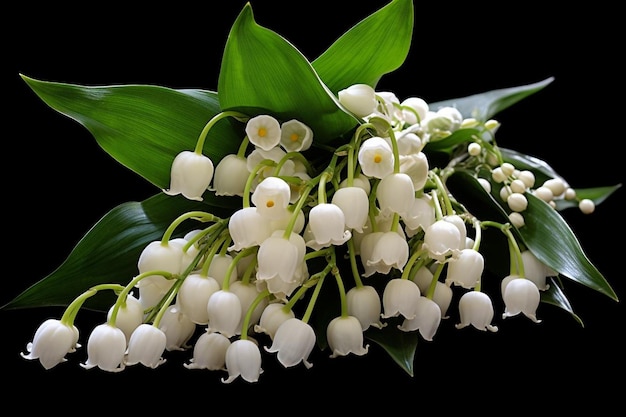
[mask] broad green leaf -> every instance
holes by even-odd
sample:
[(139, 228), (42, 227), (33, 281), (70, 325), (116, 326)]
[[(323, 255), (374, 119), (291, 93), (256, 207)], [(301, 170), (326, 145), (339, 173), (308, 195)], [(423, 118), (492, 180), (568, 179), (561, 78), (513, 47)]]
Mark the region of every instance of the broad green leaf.
[[(160, 240), (172, 221), (184, 213), (193, 210), (207, 210), (207, 205), (199, 202), (187, 200), (180, 196), (172, 197), (160, 193), (142, 202), (127, 202), (116, 207), (109, 212), (87, 232), (71, 252), (67, 259), (53, 272), (24, 291), (7, 304), (1, 309), (11, 309), (50, 306), (66, 306), (77, 296), (96, 284), (110, 283), (127, 284), (137, 273), (137, 263), (141, 252), (148, 243), (155, 240)], [(111, 298), (96, 295), (84, 305), (89, 308), (106, 311), (111, 305)], [(185, 232), (203, 226), (197, 221), (189, 220), (182, 223), (176, 231), (176, 236), (182, 236)]]
[(547, 291), (541, 291), (541, 301), (545, 303), (553, 305), (561, 308), (565, 310), (570, 313), (575, 320), (580, 324), (584, 326), (582, 319), (578, 315), (574, 313), (573, 309), (570, 304), (569, 301), (554, 278), (553, 276), (550, 280), (550, 285)]
[[(513, 229), (528, 249), (542, 262), (560, 274), (570, 279), (599, 292), (617, 301), (617, 296), (605, 278), (591, 262), (583, 251), (577, 238), (569, 226), (560, 214), (550, 206), (530, 193), (525, 193), (528, 200), (528, 207), (523, 213), (525, 221), (525, 226)], [(502, 222), (507, 222), (506, 211), (497, 203), (495, 198), (488, 194), (472, 174), (462, 170), (457, 170), (447, 179), (446, 183), (450, 188), (452, 194), (461, 201), (469, 210), (473, 214), (481, 220), (492, 220)], [(484, 213), (489, 213), (489, 217), (481, 217)], [(496, 196), (497, 191), (491, 190)]]
[(414, 376), (414, 359), (418, 341), (417, 332), (407, 332), (399, 330), (397, 326), (402, 323), (391, 317), (386, 326), (380, 329), (376, 328), (367, 329), (364, 335), (366, 338), (380, 345), (399, 366), (411, 376)]
[(472, 117), (483, 122), (493, 117), (498, 113), (530, 95), (540, 91), (555, 79), (551, 77), (536, 83), (520, 86), (508, 88), (498, 89), (461, 98), (452, 99), (430, 103), (429, 107), (435, 111), (440, 108), (450, 106), (455, 107), (460, 111), (464, 118)]
[(224, 51), (218, 82), (219, 103), (223, 110), (236, 110), (252, 116), (264, 113), (272, 115), (282, 121), (297, 119), (306, 124), (314, 131), (314, 142), (327, 143), (346, 133), (357, 125), (357, 119), (341, 109), (337, 100), (320, 79), (311, 65), (299, 50), (278, 34), (257, 24), (254, 20), (251, 6), (248, 2), (244, 7), (232, 27)]
[(580, 189), (582, 188), (575, 188), (577, 199), (572, 200), (560, 199), (555, 200), (557, 210), (561, 211), (565, 209), (578, 207), (578, 199), (591, 199), (595, 204), (597, 206), (606, 200), (611, 195), (621, 188), (622, 184), (621, 183), (612, 186), (588, 188)]
[(311, 63), (319, 76), (335, 95), (341, 90), (357, 83), (367, 84), (375, 88), (382, 75), (389, 73), (400, 67), (407, 57), (410, 47), (414, 21), (413, 0), (394, 0), (382, 8), (361, 21), (338, 39), (321, 55)]
[[(199, 135), (210, 118), (220, 111), (216, 93), (202, 90), (175, 90), (159, 86), (139, 85), (101, 86), (94, 87), (37, 80), (23, 75), (23, 79), (40, 98), (53, 109), (73, 119), (88, 129), (101, 147), (117, 161), (159, 188), (169, 187), (171, 163), (180, 151), (194, 149)], [(243, 126), (238, 122), (220, 121), (210, 130), (203, 150), (215, 163), (228, 153), (236, 152), (243, 137)]]
[(463, 128), (455, 131), (445, 138), (435, 141), (427, 142), (425, 148), (425, 152), (444, 152), (449, 154), (460, 144), (470, 141), (481, 133), (479, 129), (471, 128)]

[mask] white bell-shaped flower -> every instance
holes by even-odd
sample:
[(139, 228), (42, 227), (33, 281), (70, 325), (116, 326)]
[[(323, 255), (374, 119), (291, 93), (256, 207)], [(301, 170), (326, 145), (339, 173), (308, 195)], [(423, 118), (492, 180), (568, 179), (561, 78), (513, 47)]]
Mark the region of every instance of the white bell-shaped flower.
[(86, 369), (90, 369), (96, 367), (109, 372), (119, 372), (125, 368), (124, 359), (127, 346), (126, 338), (122, 330), (107, 323), (103, 323), (95, 327), (89, 336), (87, 346), (88, 358), (86, 362), (80, 365)]
[(209, 321), (208, 331), (221, 333), (229, 338), (240, 333), (242, 329), (238, 327), (241, 321), (242, 311), (241, 302), (238, 296), (229, 290), (222, 289), (212, 294), (208, 301), (207, 308)]
[(422, 196), (414, 198), (413, 202), (408, 212), (401, 216), (405, 226), (405, 232), (409, 238), (411, 237), (421, 230), (425, 231), (426, 229), (436, 221), (436, 214), (434, 204), (431, 197), (426, 194)]
[(362, 142), (358, 154), (358, 160), (361, 166), (363, 174), (370, 177), (381, 179), (393, 173), (394, 165), (394, 157), (392, 149), (388, 142), (384, 139), (380, 137), (371, 137)]
[[(124, 302), (120, 307), (117, 312), (115, 323), (115, 326), (121, 329), (124, 333), (128, 342), (133, 331), (143, 322), (144, 314), (143, 307), (140, 301), (132, 295), (128, 294)], [(109, 320), (114, 309), (114, 305), (109, 308), (107, 315), (107, 320)]]
[(177, 296), (177, 302), (182, 312), (194, 323), (203, 325), (208, 323), (208, 315), (207, 306), (210, 296), (222, 287), (215, 278), (199, 273), (190, 273), (180, 286)]
[[(183, 253), (181, 245), (176, 244), (172, 244), (158, 240), (150, 242), (142, 251), (138, 260), (138, 271), (141, 274), (151, 271), (166, 271), (174, 274), (178, 274), (182, 272), (182, 265)], [(140, 301), (144, 309), (154, 306), (169, 290), (176, 280), (170, 280), (160, 275), (153, 275), (144, 278), (138, 282)]]
[(309, 215), (309, 223), (311, 231), (314, 240), (306, 242), (306, 245), (316, 250), (333, 245), (343, 245), (347, 240), (351, 238), (351, 231), (346, 229), (345, 218), (344, 213), (340, 207), (331, 203), (320, 203), (311, 208)]
[(176, 351), (185, 350), (190, 347), (187, 343), (193, 335), (196, 329), (196, 324), (185, 314), (182, 311), (178, 305), (176, 304), (168, 306), (159, 323), (159, 329), (165, 333), (166, 337), (166, 350), (171, 351)]
[(418, 330), (423, 338), (431, 342), (440, 324), (442, 316), (442, 312), (438, 305), (434, 300), (422, 296), (417, 300), (416, 311), (416, 316), (412, 319), (405, 319), (402, 324), (397, 327), (401, 330), (409, 332), (411, 331)]
[(376, 197), (383, 215), (388, 215), (393, 213), (397, 213), (401, 216), (406, 216), (409, 212), (413, 204), (415, 197), (415, 191), (412, 180), (407, 174), (401, 173), (393, 173), (381, 179), (376, 192)]
[(356, 317), (362, 325), (362, 331), (367, 330), (370, 326), (378, 328), (383, 328), (385, 324), (380, 321), (382, 306), (380, 296), (374, 287), (369, 285), (363, 285), (351, 288), (346, 294), (346, 299), (348, 315)]
[(363, 232), (363, 228), (367, 221), (369, 210), (369, 201), (367, 193), (362, 187), (356, 186), (346, 186), (338, 188), (332, 196), (331, 202), (340, 208), (344, 214), (345, 222), (345, 226), (349, 229), (358, 232)]
[[(416, 124), (426, 117), (426, 115), (429, 110), (429, 106), (427, 102), (423, 99), (419, 97), (409, 97), (401, 102), (401, 107), (409, 107), (412, 111), (406, 111), (404, 116), (406, 121), (411, 125)], [(413, 117), (409, 117), (408, 113)]]
[(364, 345), (364, 337), (361, 322), (354, 316), (347, 315), (336, 317), (330, 321), (327, 327), (327, 340), (329, 347), (332, 351), (330, 357), (333, 358), (340, 356), (346, 356), (352, 353), (356, 355), (361, 356), (368, 352), (368, 345)]
[(378, 272), (380, 267), (380, 272), (386, 274), (391, 270), (391, 266), (387, 265), (380, 265), (372, 261), (372, 255), (377, 242), (383, 237), (384, 232), (376, 231), (378, 232), (370, 232), (363, 235), (359, 245), (359, 250), (361, 262), (364, 268), (363, 276), (368, 277)]
[(230, 217), (228, 226), (230, 235), (233, 243), (228, 249), (234, 251), (239, 251), (246, 248), (260, 245), (265, 239), (271, 235), (271, 232), (268, 221), (257, 211), (256, 207), (245, 207), (234, 212)]
[(462, 217), (457, 214), (450, 214), (443, 217), (443, 220), (449, 222), (453, 224), (458, 228), (460, 235), (460, 243), (458, 247), (459, 250), (467, 247), (467, 228), (465, 223)]
[(448, 261), (448, 268), (445, 283), (447, 285), (451, 285), (453, 284), (468, 289), (473, 289), (480, 281), (484, 268), (484, 258), (481, 253), (471, 248), (466, 248), (461, 250), (458, 257), (453, 258)]
[(396, 317), (400, 315), (409, 320), (415, 318), (417, 311), (417, 302), (421, 295), (419, 287), (411, 280), (399, 278), (394, 278), (389, 280), (385, 287), (382, 300), (383, 304), (383, 311), (382, 318)]
[(536, 316), (536, 311), (540, 302), (540, 294), (539, 290), (534, 282), (525, 278), (518, 278), (509, 281), (505, 287), (503, 295), (503, 300), (505, 304), (505, 311), (502, 316), (503, 318), (515, 316), (521, 313), (536, 323), (542, 322)]
[(284, 302), (273, 302), (265, 306), (258, 323), (254, 327), (254, 331), (258, 333), (265, 333), (272, 339), (273, 339), (278, 328), (288, 319), (295, 317), (295, 314), (292, 309), (286, 308)]
[(26, 359), (33, 360), (39, 359), (40, 362), (45, 369), (50, 369), (58, 364), (67, 360), (65, 357), (67, 353), (71, 353), (81, 346), (77, 343), (79, 335), (78, 329), (72, 325), (71, 326), (57, 319), (47, 319), (38, 327), (33, 338), (33, 341), (28, 343), (26, 348), (28, 353), (21, 353), (22, 357)]
[(276, 331), (271, 347), (265, 349), (271, 353), (278, 352), (277, 357), (280, 363), (286, 368), (294, 366), (301, 362), (309, 369), (312, 365), (308, 360), (309, 356), (316, 343), (316, 336), (312, 327), (307, 323), (297, 318), (293, 317), (286, 320), (280, 325)]
[(132, 334), (128, 344), (127, 355), (125, 361), (125, 365), (132, 365), (140, 363), (149, 368), (155, 368), (167, 361), (161, 356), (165, 350), (167, 341), (165, 333), (157, 327), (151, 324), (144, 323), (137, 327)]
[[(242, 329), (244, 319), (247, 314), (250, 307), (260, 293), (260, 291), (254, 283), (245, 283), (242, 281), (235, 281), (230, 284), (229, 290), (236, 294), (240, 300), (242, 312), (240, 322), (237, 328)], [(264, 297), (257, 305), (252, 312), (248, 325), (252, 326), (258, 322), (262, 313), (268, 302), (268, 298)]]
[(522, 260), (524, 267), (524, 277), (534, 282), (540, 291), (544, 291), (549, 289), (549, 284), (545, 283), (548, 276), (553, 276), (557, 275), (554, 271), (543, 263), (529, 250), (525, 250), (521, 252)]
[(401, 158), (400, 162), (402, 165), (402, 157), (417, 154), (420, 152), (423, 147), (423, 144), (421, 139), (415, 132), (408, 130), (396, 133), (396, 142), (398, 149), (399, 154)]
[(300, 152), (309, 149), (312, 143), (313, 137), (313, 132), (310, 127), (298, 120), (292, 119), (281, 124), (281, 135), (280, 144), (285, 151), (290, 152)]
[(231, 343), (226, 352), (225, 359), (225, 364), (229, 375), (227, 379), (222, 379), (222, 383), (230, 383), (240, 376), (247, 382), (257, 382), (260, 375), (263, 371), (261, 367), (262, 357), (257, 344), (249, 339), (240, 339)]
[[(451, 303), (454, 294), (451, 288), (441, 281), (436, 281), (432, 299), (440, 308), (442, 318), (447, 318), (447, 311)], [(420, 289), (421, 294), (427, 295), (431, 285), (434, 275), (426, 266), (420, 266), (411, 279), (417, 284)]]
[[(358, 187), (363, 189), (368, 197), (372, 189), (371, 188), (370, 179), (361, 172), (353, 178), (352, 186)], [(339, 188), (343, 188), (348, 187), (348, 179), (346, 178), (339, 183)]]
[(422, 190), (428, 178), (429, 169), (429, 162), (426, 155), (422, 152), (420, 152), (407, 155), (400, 155), (400, 172), (407, 175), (411, 178), (415, 191)]
[(393, 231), (384, 232), (376, 242), (370, 257), (367, 261), (368, 265), (375, 267), (378, 272), (387, 273), (390, 267), (395, 268), (402, 271), (408, 260), (409, 252), (409, 248), (406, 239), (401, 236), (396, 232)]
[(230, 339), (220, 333), (210, 332), (203, 332), (198, 338), (194, 345), (193, 356), (188, 363), (182, 365), (188, 369), (226, 370), (225, 363), (226, 352), (231, 343)]
[(246, 124), (245, 131), (250, 142), (254, 145), (266, 151), (267, 151), (279, 145), (281, 138), (281, 127), (279, 122), (272, 116), (263, 114), (250, 118)]
[(363, 118), (373, 113), (378, 104), (375, 90), (370, 85), (361, 83), (352, 85), (342, 90), (338, 91), (338, 100), (342, 105), (356, 116), (360, 118)]
[(216, 196), (238, 196), (242, 197), (249, 174), (247, 166), (247, 159), (234, 154), (229, 154), (222, 158), (215, 168), (213, 183), (213, 187)]
[[(281, 147), (275, 147), (267, 151), (260, 148), (256, 148), (246, 156), (246, 163), (248, 171), (251, 172), (258, 168), (259, 164), (267, 160), (278, 163), (285, 157), (286, 153)], [(253, 181), (252, 191), (257, 184), (267, 177), (274, 176), (275, 174), (275, 166), (266, 166), (260, 168), (258, 171), (257, 180)], [(282, 166), (279, 172), (279, 175), (284, 176), (292, 176), (296, 171), (295, 161), (288, 159)]]
[(163, 189), (164, 193), (172, 196), (181, 194), (186, 198), (191, 200), (202, 201), (204, 192), (208, 189), (214, 174), (214, 167), (211, 159), (202, 154), (192, 151), (181, 151), (175, 158), (172, 164), (170, 185), (169, 189)]
[(277, 220), (283, 218), (290, 201), (290, 197), (291, 191), (288, 183), (284, 180), (278, 177), (267, 177), (256, 187), (251, 197), (251, 202), (256, 206), (257, 210), (262, 217), (269, 220)]
[(437, 220), (425, 230), (423, 248), (427, 250), (429, 257), (438, 261), (441, 262), (445, 261), (447, 257), (452, 256), (458, 252), (462, 241), (461, 238), (461, 234), (458, 227), (454, 224), (445, 220)]
[(471, 325), (477, 329), (483, 331), (488, 330), (494, 332), (498, 330), (497, 326), (491, 325), (494, 314), (493, 304), (489, 296), (481, 291), (472, 290), (465, 293), (460, 297), (458, 305), (460, 322), (454, 326), (458, 329)]
[(306, 245), (302, 236), (292, 233), (290, 239), (285, 239), (283, 236), (284, 231), (276, 231), (260, 245), (257, 255), (258, 267), (256, 275), (257, 279), (264, 280), (269, 280), (276, 277), (287, 283), (295, 282), (296, 278), (296, 271), (300, 269), (302, 264), (306, 250)]

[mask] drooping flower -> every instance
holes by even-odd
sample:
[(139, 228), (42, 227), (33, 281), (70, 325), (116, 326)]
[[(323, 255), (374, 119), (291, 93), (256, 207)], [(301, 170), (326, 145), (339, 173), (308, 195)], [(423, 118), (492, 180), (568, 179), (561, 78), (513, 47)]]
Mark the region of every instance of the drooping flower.
[(165, 333), (157, 327), (151, 324), (144, 323), (137, 327), (132, 334), (128, 344), (127, 355), (125, 361), (125, 365), (132, 365), (140, 363), (149, 368), (156, 368), (167, 360), (162, 357), (167, 343), (167, 339)]
[(36, 331), (32, 342), (27, 343), (27, 348), (28, 354), (24, 353), (21, 354), (23, 358), (31, 360), (39, 359), (40, 362), (45, 369), (50, 369), (58, 364), (67, 360), (65, 357), (67, 353), (71, 353), (81, 346), (77, 343), (79, 335), (78, 329), (75, 326), (64, 323), (60, 320), (51, 318), (46, 320), (40, 325)]
[[(144, 312), (141, 302), (131, 294), (128, 294), (123, 304), (118, 309), (116, 317), (115, 326), (121, 329), (124, 333), (128, 342), (133, 331), (143, 322)], [(107, 315), (107, 320), (109, 320), (115, 307), (114, 305), (109, 308)]]
[(348, 315), (336, 317), (330, 321), (327, 327), (327, 338), (328, 344), (332, 352), (330, 356), (332, 358), (340, 356), (345, 356), (351, 353), (361, 356), (368, 352), (368, 345), (364, 345), (364, 337), (361, 323), (356, 317)]
[(278, 220), (284, 217), (285, 213), (290, 201), (291, 190), (287, 182), (281, 178), (272, 176), (264, 179), (255, 189), (251, 197), (251, 201), (256, 207), (258, 212), (263, 218), (271, 220)]
[(285, 367), (291, 367), (296, 365), (301, 362), (308, 368), (313, 365), (307, 360), (316, 342), (316, 336), (312, 327), (307, 323), (297, 318), (293, 317), (286, 320), (278, 327), (274, 336), (272, 345), (265, 349), (271, 353), (278, 352), (277, 357), (280, 363)]
[(332, 196), (331, 203), (336, 205), (341, 209), (344, 214), (346, 228), (362, 233), (367, 221), (369, 210), (369, 200), (366, 192), (362, 187), (356, 186), (348, 186), (340, 187)]
[(179, 153), (175, 158), (172, 164), (170, 185), (169, 189), (162, 190), (167, 194), (172, 196), (181, 194), (186, 198), (192, 200), (202, 201), (204, 192), (208, 189), (214, 174), (214, 167), (211, 159), (200, 153), (185, 150)]
[(90, 369), (96, 367), (109, 372), (117, 372), (122, 371), (125, 367), (124, 359), (127, 346), (125, 334), (122, 330), (107, 323), (103, 323), (95, 327), (89, 336), (87, 345), (88, 357), (87, 361), (80, 365), (86, 369)]
[(411, 331), (418, 330), (423, 338), (431, 342), (440, 324), (442, 316), (441, 310), (436, 302), (428, 298), (422, 296), (417, 300), (416, 307), (416, 316), (412, 319), (405, 319), (402, 324), (397, 327), (403, 331)]
[(409, 249), (407, 241), (395, 231), (382, 232), (382, 234), (376, 242), (372, 250), (370, 257), (367, 261), (368, 265), (375, 267), (378, 272), (387, 273), (392, 267), (402, 271), (408, 260), (409, 253)]
[(522, 260), (524, 267), (524, 277), (534, 282), (540, 291), (544, 291), (549, 289), (550, 285), (546, 283), (547, 276), (556, 276), (558, 274), (542, 262), (529, 250), (525, 250), (521, 252)]
[(188, 369), (226, 370), (225, 363), (226, 352), (231, 343), (227, 337), (219, 333), (213, 332), (203, 332), (198, 338), (194, 346), (193, 352), (193, 356), (188, 363), (182, 365)]
[[(230, 284), (229, 290), (237, 295), (240, 301), (242, 312), (240, 321), (237, 328), (242, 328), (243, 322), (246, 315), (252, 304), (261, 292), (254, 283), (237, 280)], [(252, 326), (257, 323), (265, 307), (268, 303), (268, 298), (264, 296), (251, 313), (248, 325)]]
[(165, 333), (166, 337), (166, 350), (173, 351), (185, 350), (190, 347), (187, 343), (193, 335), (196, 329), (196, 324), (183, 312), (177, 303), (169, 306), (163, 315), (159, 324), (159, 329)]
[(362, 325), (362, 331), (367, 330), (370, 326), (378, 328), (384, 327), (387, 323), (382, 323), (380, 319), (382, 307), (380, 296), (374, 287), (369, 285), (364, 285), (351, 288), (346, 294), (346, 298), (348, 315), (356, 317)]
[(242, 313), (241, 302), (238, 296), (229, 290), (220, 289), (210, 296), (207, 306), (208, 316), (208, 331), (217, 332), (221, 333), (230, 338), (236, 334), (240, 334), (241, 330), (238, 326), (240, 325)]
[(208, 315), (207, 306), (210, 296), (221, 288), (217, 280), (210, 276), (198, 272), (189, 274), (180, 286), (177, 295), (177, 302), (182, 312), (194, 323), (203, 325), (208, 323)]
[(382, 216), (397, 213), (401, 216), (405, 216), (409, 213), (415, 198), (415, 189), (411, 179), (406, 173), (393, 173), (382, 178), (378, 186), (376, 194)]
[(383, 311), (382, 318), (395, 317), (401, 315), (407, 319), (413, 319), (417, 313), (417, 303), (421, 293), (419, 287), (413, 281), (400, 278), (393, 278), (387, 283), (383, 292)]
[(258, 323), (254, 327), (254, 331), (258, 333), (265, 333), (272, 339), (273, 339), (278, 328), (288, 319), (295, 317), (293, 310), (285, 308), (285, 303), (281, 302), (273, 302), (265, 306)]
[(525, 278), (518, 277), (509, 281), (504, 288), (503, 299), (505, 306), (505, 311), (502, 316), (503, 318), (515, 316), (521, 313), (536, 323), (542, 322), (536, 316), (536, 311), (540, 302), (540, 294), (539, 290), (534, 282)]
[(445, 261), (447, 257), (452, 256), (458, 252), (461, 244), (461, 234), (457, 226), (450, 222), (443, 220), (439, 220), (428, 226), (425, 231), (423, 247), (428, 251), (429, 257), (441, 262)]
[(266, 151), (267, 151), (279, 145), (281, 138), (281, 127), (279, 122), (273, 116), (261, 114), (257, 116), (250, 118), (246, 124), (245, 131), (249, 139), (250, 143)]
[(332, 245), (341, 245), (351, 238), (351, 234), (350, 230), (346, 229), (345, 215), (340, 207), (331, 203), (320, 203), (311, 208), (309, 215), (309, 225), (313, 240), (306, 241), (306, 245), (316, 250)]
[(471, 325), (477, 329), (483, 331), (488, 330), (494, 332), (498, 330), (497, 326), (491, 325), (494, 314), (493, 305), (489, 296), (481, 291), (472, 290), (465, 293), (460, 297), (458, 305), (460, 322), (454, 326), (458, 329)]
[(296, 281), (296, 271), (300, 269), (302, 264), (306, 250), (306, 245), (302, 236), (291, 232), (291, 238), (287, 239), (283, 236), (283, 230), (276, 231), (260, 245), (257, 255), (258, 265), (256, 276), (258, 280), (269, 280), (275, 277), (287, 283)]
[[(140, 274), (152, 271), (166, 271), (174, 274), (178, 274), (182, 272), (182, 265), (183, 253), (181, 245), (157, 240), (149, 243), (142, 251), (138, 260), (138, 270)], [(172, 286), (176, 280), (170, 280), (160, 275), (153, 275), (145, 277), (136, 285), (139, 289), (139, 299), (144, 309), (146, 309), (156, 305)]]
[(236, 251), (255, 246), (260, 245), (271, 233), (268, 222), (255, 207), (244, 207), (234, 212), (230, 217), (228, 227), (233, 244), (227, 249)]
[[(453, 291), (451, 287), (440, 281), (436, 281), (432, 299), (440, 308), (442, 318), (447, 318), (447, 311), (451, 303), (453, 296)], [(434, 277), (433, 273), (425, 266), (421, 266), (415, 273), (412, 279), (418, 286), (420, 289), (422, 295), (427, 295)]]
[(215, 168), (213, 183), (213, 187), (216, 196), (243, 196), (245, 185), (250, 174), (247, 167), (247, 159), (234, 154), (229, 154), (222, 158)]
[(376, 92), (370, 85), (361, 83), (352, 85), (338, 92), (338, 98), (340, 103), (356, 116), (362, 118), (373, 113), (378, 103), (376, 97)]
[(445, 284), (449, 285), (453, 284), (468, 289), (474, 288), (480, 281), (484, 268), (484, 256), (479, 252), (470, 248), (466, 248), (461, 250), (458, 257), (453, 258), (448, 261), (448, 266), (447, 275), (445, 280)]
[(225, 357), (225, 364), (229, 375), (227, 379), (222, 379), (222, 383), (230, 383), (240, 376), (247, 382), (257, 382), (260, 375), (263, 371), (261, 367), (262, 358), (257, 344), (249, 339), (238, 339), (230, 344), (227, 349)]

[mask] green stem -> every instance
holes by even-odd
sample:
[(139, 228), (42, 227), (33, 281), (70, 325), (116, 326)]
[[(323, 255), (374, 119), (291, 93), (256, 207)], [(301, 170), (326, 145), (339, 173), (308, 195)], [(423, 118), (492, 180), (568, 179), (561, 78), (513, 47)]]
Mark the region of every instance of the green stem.
[(249, 255), (257, 252), (259, 246), (254, 246), (243, 249), (239, 252), (231, 261), (228, 267), (223, 280), (221, 287), (223, 291), (229, 291), (230, 279), (231, 276), (236, 267), (238, 262), (243, 258)]
[(198, 154), (202, 154), (204, 146), (205, 141), (207, 137), (209, 130), (220, 120), (227, 117), (233, 117), (237, 119), (248, 120), (248, 115), (235, 111), (224, 111), (217, 114), (210, 119), (206, 124), (201, 132), (196, 145), (194, 152)]
[(74, 322), (78, 312), (86, 300), (94, 295), (99, 291), (104, 290), (112, 290), (116, 292), (124, 291), (124, 286), (117, 284), (101, 284), (92, 287), (80, 295), (71, 302), (66, 309), (60, 320), (60, 322), (70, 327), (74, 325)]
[(240, 337), (241, 340), (247, 340), (247, 334), (249, 326), (250, 320), (254, 311), (258, 305), (263, 299), (268, 297), (271, 293), (266, 289), (259, 293), (255, 298), (247, 310), (242, 323), (242, 327)]
[(183, 222), (191, 218), (195, 218), (199, 221), (205, 222), (222, 220), (221, 219), (209, 213), (201, 211), (191, 211), (181, 215), (171, 223), (164, 233), (160, 243), (164, 246), (167, 246), (176, 228)]

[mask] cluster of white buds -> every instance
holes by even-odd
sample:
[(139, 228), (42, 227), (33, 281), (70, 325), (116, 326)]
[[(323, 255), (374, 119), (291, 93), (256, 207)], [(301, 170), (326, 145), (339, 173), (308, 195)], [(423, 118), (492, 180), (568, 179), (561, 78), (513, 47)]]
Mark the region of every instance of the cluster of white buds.
[[(39, 360), (45, 368), (52, 368), (81, 346), (74, 320), (83, 302), (101, 289), (115, 291), (118, 301), (109, 309), (106, 322), (94, 328), (87, 342), (88, 359), (82, 366), (116, 372), (136, 363), (155, 368), (164, 362), (164, 351), (191, 350), (187, 368), (227, 371), (226, 384), (240, 377), (249, 382), (257, 381), (262, 371), (261, 339), (267, 338), (265, 349), (287, 368), (301, 363), (310, 368), (309, 356), (318, 341), (317, 332), (308, 321), (318, 308), (326, 308), (318, 300), (322, 285), (329, 275), (338, 285), (339, 313), (327, 323), (325, 331), (331, 357), (367, 354), (364, 331), (385, 328), (393, 318), (399, 319), (398, 331), (419, 333), (424, 340), (432, 341), (443, 319), (447, 319), (454, 289), (463, 293), (459, 299), (457, 328), (472, 326), (480, 330), (496, 331), (492, 298), (481, 290), (486, 261), (480, 251), (483, 227), (498, 227), (510, 242), (511, 272), (501, 282), (501, 296), (505, 306), (502, 318), (523, 314), (535, 323), (541, 292), (547, 290), (546, 277), (557, 275), (517, 242), (509, 228), (524, 226), (522, 214), (528, 204), (524, 193), (531, 192), (550, 204), (556, 198), (576, 198), (571, 189), (560, 179), (551, 180), (536, 188), (533, 173), (519, 170), (499, 158), (496, 146), (473, 141), (468, 147), (467, 160), (491, 166), (491, 178), (478, 178), (489, 193), (492, 183), (503, 184), (500, 197), (510, 210), (510, 224), (478, 219), (454, 202), (440, 169), (430, 167), (424, 148), (430, 142), (440, 140), (465, 127), (481, 128), (493, 136), (499, 125), (494, 119), (483, 123), (464, 117), (454, 106), (431, 110), (427, 102), (416, 96), (400, 101), (392, 92), (376, 91), (367, 84), (357, 84), (337, 93), (341, 106), (362, 120), (348, 141), (333, 149), (325, 145), (316, 148), (316, 159), (306, 156), (315, 145), (313, 129), (298, 120), (280, 121), (270, 114), (248, 115), (233, 111), (222, 112), (206, 123), (194, 151), (184, 150), (172, 160), (170, 188), (163, 192), (201, 201), (205, 192), (214, 192), (216, 196), (241, 196), (242, 206), (225, 219), (203, 211), (186, 212), (173, 222), (160, 240), (148, 243), (138, 260), (138, 274), (127, 285), (105, 284), (91, 288), (69, 305), (61, 320), (51, 319), (41, 324), (23, 357)], [(245, 124), (245, 136), (237, 153), (223, 157), (216, 166), (201, 151), (210, 128), (227, 116)], [(190, 219), (210, 225), (174, 238), (176, 231), (183, 221)], [(382, 291), (366, 281), (375, 275), (387, 277)], [(588, 203), (582, 203), (582, 210), (590, 211)]]

